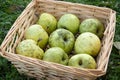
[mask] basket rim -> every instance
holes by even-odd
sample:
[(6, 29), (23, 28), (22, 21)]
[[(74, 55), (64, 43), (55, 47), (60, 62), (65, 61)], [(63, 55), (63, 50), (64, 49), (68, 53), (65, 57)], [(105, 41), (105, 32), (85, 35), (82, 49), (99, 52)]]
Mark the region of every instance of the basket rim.
[(62, 3), (66, 3), (70, 5), (74, 5), (75, 6), (76, 5), (77, 6), (81, 5), (82, 6), (94, 8), (101, 9), (106, 9), (103, 11), (109, 10), (113, 12), (114, 13), (116, 13), (116, 11), (110, 8), (101, 6), (98, 6), (90, 4), (77, 3), (73, 2), (65, 1), (54, 0), (32, 0), (36, 2), (34, 3), (37, 4), (39, 3), (39, 1), (47, 2), (46, 1), (60, 4)]

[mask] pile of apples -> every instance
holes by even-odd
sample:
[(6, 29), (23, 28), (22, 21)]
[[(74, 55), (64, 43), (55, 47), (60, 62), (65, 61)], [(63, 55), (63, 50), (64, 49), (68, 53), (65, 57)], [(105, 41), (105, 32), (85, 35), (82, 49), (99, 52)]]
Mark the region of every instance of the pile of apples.
[(104, 28), (103, 24), (97, 19), (95, 18), (91, 18), (80, 21), (80, 20), (76, 15), (68, 13), (62, 15), (58, 21), (57, 20), (52, 14), (46, 13), (41, 13), (38, 20), (36, 23), (37, 24), (32, 25), (28, 28), (25, 31), (24, 36), (24, 40), (19, 43), (16, 48), (16, 53), (19, 54), (30, 57), (40, 59), (46, 61), (62, 64), (63, 65), (76, 67), (80, 68), (95, 69), (97, 66), (95, 58), (98, 54), (100, 50), (101, 46), (101, 40), (103, 36)]

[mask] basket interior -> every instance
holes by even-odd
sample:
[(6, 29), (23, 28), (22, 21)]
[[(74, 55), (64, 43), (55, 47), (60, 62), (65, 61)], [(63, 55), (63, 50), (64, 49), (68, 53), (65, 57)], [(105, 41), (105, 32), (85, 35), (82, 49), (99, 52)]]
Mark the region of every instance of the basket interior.
[(80, 4), (74, 3), (74, 4), (72, 3), (59, 1), (43, 0), (33, 0), (26, 8), (23, 12), (18, 18), (13, 25), (9, 31), (2, 44), (2, 49), (6, 51), (11, 53), (15, 53), (15, 48), (20, 41), (24, 39), (24, 35), (23, 37), (25, 31), (30, 25), (35, 24), (38, 19), (38, 15), (39, 15), (44, 12), (50, 13), (54, 15), (57, 19), (58, 21), (63, 14), (70, 13), (75, 14), (80, 20), (81, 21), (87, 18), (91, 18), (92, 17), (97, 18), (104, 24), (105, 28), (104, 36), (102, 40), (102, 46), (100, 51), (99, 54), (96, 59), (97, 63), (97, 69), (101, 70), (106, 71), (109, 58), (110, 53), (112, 48), (112, 44), (115, 30), (113, 26), (115, 25), (115, 20), (114, 18), (115, 14), (112, 18), (111, 16), (114, 12), (111, 9), (98, 7), (94, 6)]

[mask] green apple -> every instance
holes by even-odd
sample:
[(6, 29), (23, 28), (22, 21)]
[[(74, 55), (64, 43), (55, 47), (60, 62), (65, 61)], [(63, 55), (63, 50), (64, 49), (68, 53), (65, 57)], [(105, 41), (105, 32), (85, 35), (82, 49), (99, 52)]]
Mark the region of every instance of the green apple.
[(74, 45), (74, 41), (75, 39), (73, 34), (69, 31), (65, 29), (58, 29), (56, 30), (52, 33), (51, 34), (49, 38), (49, 43), (50, 47), (58, 47), (62, 48), (65, 52), (69, 54), (72, 50)]
[(88, 18), (90, 19), (85, 19), (85, 20), (81, 22), (79, 29), (80, 34), (81, 33), (86, 32), (91, 32), (95, 34), (100, 38), (104, 37), (103, 36), (104, 31), (105, 29), (102, 23), (97, 19), (93, 18)]
[(51, 14), (47, 13), (42, 13), (39, 17), (39, 19), (37, 23), (43, 27), (49, 35), (51, 33), (56, 29), (57, 25), (57, 21), (55, 17)]
[(51, 47), (53, 48), (49, 48), (45, 53), (43, 59), (45, 61), (53, 62), (65, 65), (67, 65), (68, 61), (68, 57), (67, 53), (64, 52), (64, 50), (58, 47)]
[(27, 39), (22, 41), (17, 45), (16, 49), (16, 53), (22, 55), (34, 58), (42, 59), (44, 54), (44, 51), (38, 46), (37, 46), (35, 41), (30, 39)]
[(62, 15), (60, 19), (59, 19), (57, 27), (59, 28), (63, 28), (68, 30), (72, 32), (74, 34), (76, 34), (78, 31), (80, 23), (80, 21), (76, 15), (72, 14), (64, 14), (63, 17)]
[(43, 47), (44, 49), (48, 41), (48, 35), (46, 31), (42, 28), (43, 27), (37, 24), (33, 24), (35, 25), (32, 25), (26, 30), (24, 35), (25, 39), (31, 39), (36, 41), (40, 48), (41, 47), (43, 50)]
[(69, 59), (68, 65), (71, 66), (77, 67), (80, 68), (95, 69), (96, 67), (96, 63), (95, 59), (91, 56), (85, 53), (81, 54), (77, 54), (73, 56)]
[(96, 56), (97, 56), (100, 50), (101, 46), (101, 42), (98, 36), (90, 32), (85, 32), (81, 34), (80, 34), (77, 38), (75, 42), (74, 49), (75, 49), (75, 53), (78, 54), (82, 53), (86, 53), (95, 57)]

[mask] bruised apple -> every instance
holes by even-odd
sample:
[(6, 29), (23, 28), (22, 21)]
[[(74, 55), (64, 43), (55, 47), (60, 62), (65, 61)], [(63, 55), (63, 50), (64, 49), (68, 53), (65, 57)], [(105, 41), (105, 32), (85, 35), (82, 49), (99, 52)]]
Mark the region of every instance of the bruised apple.
[(26, 30), (24, 35), (25, 39), (31, 39), (37, 42), (37, 45), (42, 48), (42, 49), (46, 47), (48, 40), (48, 35), (46, 31), (42, 28), (43, 27), (37, 24), (33, 24), (35, 25), (32, 25)]
[(95, 59), (91, 56), (87, 54), (77, 54), (73, 56), (69, 59), (69, 61), (68, 65), (71, 66), (77, 67), (80, 68), (95, 69), (96, 67), (96, 63)]
[(56, 30), (52, 33), (51, 34), (49, 38), (49, 43), (50, 47), (60, 47), (61, 48), (68, 54), (72, 51), (74, 44), (75, 37), (74, 36), (71, 32), (65, 29), (58, 29)]
[(64, 50), (58, 47), (51, 47), (53, 48), (49, 48), (45, 53), (43, 59), (45, 61), (53, 62), (65, 65), (67, 65), (68, 61), (68, 57), (67, 53), (64, 52)]
[(78, 54), (85, 53), (90, 55), (94, 57), (97, 56), (100, 50), (101, 46), (101, 42), (98, 36), (94, 34), (89, 32), (85, 32), (85, 33), (80, 34), (77, 38), (75, 42), (74, 49), (75, 49), (75, 53)]
[(79, 31), (80, 33), (89, 32), (96, 34), (100, 39), (104, 36), (103, 35), (105, 29), (103, 25), (100, 20), (99, 20), (95, 18), (88, 18), (90, 19), (85, 19), (85, 20), (81, 22), (79, 29)]
[(56, 19), (52, 14), (48, 13), (42, 13), (39, 17), (39, 19), (37, 23), (43, 27), (48, 34), (52, 33), (56, 28), (57, 26), (57, 20)]
[(28, 39), (26, 40), (24, 40), (20, 42), (16, 48), (16, 53), (22, 55), (29, 57), (41, 59), (43, 58), (44, 52), (40, 47), (35, 44), (37, 44), (34, 40)]
[(76, 34), (78, 31), (79, 26), (80, 22), (79, 18), (77, 16), (73, 14), (65, 14), (61, 16), (58, 22), (57, 28), (58, 27), (59, 28), (63, 28), (68, 30), (72, 32), (74, 34)]

